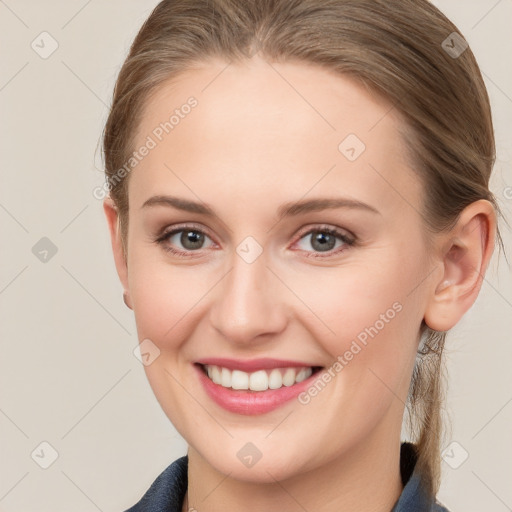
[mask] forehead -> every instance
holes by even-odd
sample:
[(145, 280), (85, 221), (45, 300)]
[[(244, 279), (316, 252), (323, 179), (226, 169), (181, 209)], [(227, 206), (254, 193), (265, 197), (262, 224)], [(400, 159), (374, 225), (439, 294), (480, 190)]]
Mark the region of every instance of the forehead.
[(312, 189), (319, 193), (341, 188), (348, 195), (357, 195), (379, 202), (395, 199), (397, 192), (391, 184), (399, 182), (409, 196), (419, 193), (418, 179), (410, 173), (400, 129), (405, 128), (398, 113), (387, 101), (353, 80), (317, 66), (304, 63), (270, 63), (255, 57), (250, 61), (236, 64), (213, 60), (202, 63), (158, 87), (148, 100), (137, 133), (135, 150), (150, 139), (152, 148), (131, 173), (130, 200), (140, 205), (151, 194), (162, 193), (161, 187), (178, 188), (190, 196), (185, 183), (193, 185), (195, 192), (209, 195), (219, 189), (236, 195), (253, 193), (255, 200), (271, 188), (274, 195), (278, 187), (284, 194), (300, 197)]

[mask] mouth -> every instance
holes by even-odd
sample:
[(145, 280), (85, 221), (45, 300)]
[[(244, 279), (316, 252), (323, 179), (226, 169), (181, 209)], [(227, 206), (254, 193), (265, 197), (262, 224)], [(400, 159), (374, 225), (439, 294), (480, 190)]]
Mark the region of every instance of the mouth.
[(225, 388), (236, 390), (248, 390), (258, 392), (263, 392), (269, 390), (273, 390), (292, 386), (305, 380), (322, 369), (317, 366), (291, 367), (287, 367), (268, 369), (262, 369), (252, 372), (248, 372), (216, 365), (199, 365), (203, 372), (212, 382)]
[(248, 415), (264, 414), (282, 406), (306, 390), (317, 376), (325, 368), (320, 366), (312, 366), (302, 363), (262, 359), (249, 362), (243, 362), (224, 359), (211, 359), (194, 363), (194, 367), (207, 396), (224, 409), (233, 413)]

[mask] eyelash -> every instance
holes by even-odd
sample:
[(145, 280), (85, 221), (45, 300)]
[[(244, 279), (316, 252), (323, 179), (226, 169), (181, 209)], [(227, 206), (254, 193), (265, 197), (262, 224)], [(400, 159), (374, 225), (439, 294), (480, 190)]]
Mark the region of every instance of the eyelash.
[[(351, 238), (338, 229), (323, 225), (319, 225), (308, 230), (300, 234), (297, 242), (306, 236), (315, 233), (326, 233), (340, 239), (345, 245), (336, 250), (326, 251), (327, 256), (322, 256), (320, 252), (314, 252), (306, 251), (306, 257), (319, 258), (328, 258), (343, 252), (356, 245), (357, 240), (355, 237)], [(184, 231), (190, 231), (208, 236), (211, 239), (207, 233), (193, 225), (181, 225), (165, 232), (153, 241), (161, 246), (165, 251), (175, 256), (182, 258), (191, 258), (198, 257), (193, 253), (201, 251), (183, 251), (174, 249), (166, 243), (171, 236)]]

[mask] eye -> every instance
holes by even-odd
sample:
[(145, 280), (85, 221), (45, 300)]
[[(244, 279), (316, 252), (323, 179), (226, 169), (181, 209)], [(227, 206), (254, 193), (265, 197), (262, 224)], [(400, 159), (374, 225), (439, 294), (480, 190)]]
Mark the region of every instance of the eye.
[[(311, 253), (306, 256), (309, 257), (320, 257), (320, 258), (332, 256), (346, 250), (355, 244), (355, 238), (350, 236), (344, 231), (326, 226), (319, 226), (308, 231), (301, 236), (300, 240), (306, 240), (301, 250)], [(313, 247), (314, 251), (310, 251), (305, 246)], [(325, 256), (321, 255), (321, 253), (330, 253)], [(336, 245), (338, 241), (340, 242), (336, 249)]]
[[(347, 235), (347, 232), (327, 226), (318, 226), (303, 233), (300, 238), (298, 244), (302, 240), (306, 240), (305, 245), (313, 247), (314, 251), (309, 251), (308, 248), (302, 247), (301, 250), (307, 253), (307, 257), (324, 258), (332, 256), (342, 252), (355, 245), (356, 241), (355, 237)], [(201, 249), (204, 249), (205, 239), (212, 239), (201, 229), (189, 225), (185, 226), (177, 226), (170, 230), (165, 232), (154, 241), (160, 245), (168, 252), (179, 257), (186, 257), (190, 258), (198, 256), (194, 252), (200, 253)], [(181, 245), (182, 249), (175, 249)], [(325, 256), (321, 253), (328, 253)]]
[[(198, 252), (204, 248), (205, 239), (212, 239), (203, 231), (193, 226), (180, 226), (164, 233), (155, 240), (155, 242), (162, 246), (167, 252), (182, 257), (194, 257), (193, 252)], [(178, 245), (178, 249), (174, 248)], [(179, 249), (180, 245), (183, 249)]]

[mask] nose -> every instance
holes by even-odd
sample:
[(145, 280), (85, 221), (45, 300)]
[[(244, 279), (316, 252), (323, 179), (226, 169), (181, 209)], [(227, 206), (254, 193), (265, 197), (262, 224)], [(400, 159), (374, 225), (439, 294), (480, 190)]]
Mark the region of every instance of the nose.
[(214, 328), (226, 339), (231, 342), (239, 345), (259, 343), (266, 341), (277, 335), (285, 329), (287, 323), (286, 288), (268, 265), (267, 259), (262, 253), (255, 261), (248, 263), (235, 252), (232, 259), (232, 266), (217, 287), (217, 291), (210, 309), (210, 321)]

